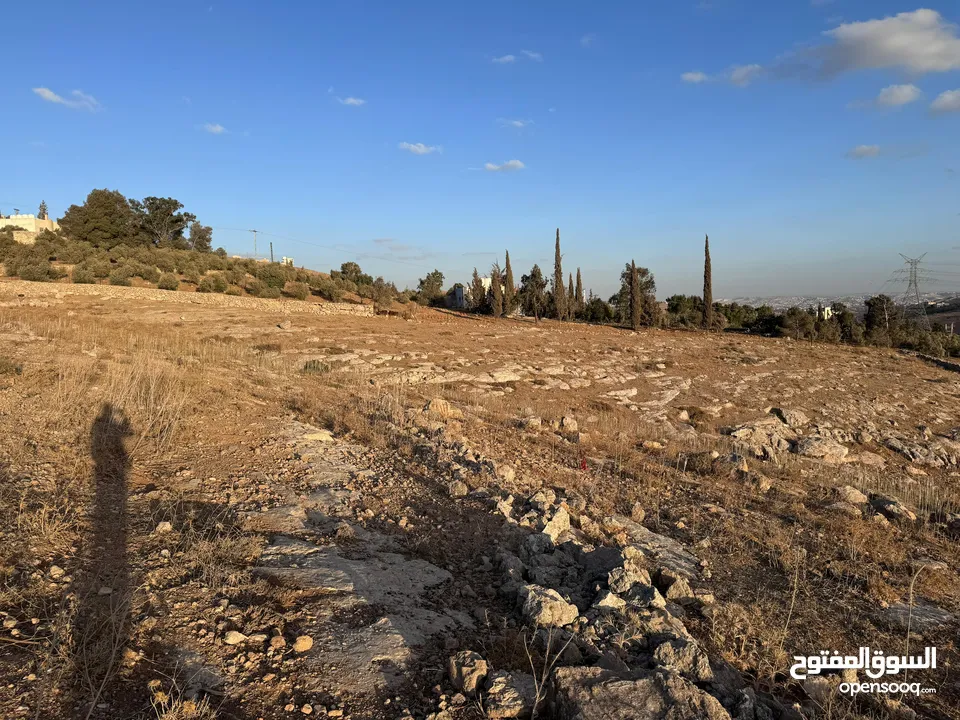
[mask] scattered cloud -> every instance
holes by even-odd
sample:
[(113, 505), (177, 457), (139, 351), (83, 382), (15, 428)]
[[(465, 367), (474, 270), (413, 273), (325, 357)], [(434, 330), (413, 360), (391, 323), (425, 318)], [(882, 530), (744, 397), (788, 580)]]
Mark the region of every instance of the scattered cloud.
[(883, 107), (897, 107), (909, 104), (920, 99), (922, 92), (919, 88), (912, 84), (904, 84), (900, 85), (893, 85), (883, 88), (876, 99), (876, 105)]
[(527, 57), (537, 62), (543, 62), (543, 57), (541, 53), (529, 50), (522, 50), (522, 53)]
[(509, 160), (499, 165), (489, 162), (484, 165), (484, 170), (492, 172), (505, 172), (521, 170), (525, 168), (524, 162), (514, 159), (513, 160)]
[(709, 81), (709, 76), (702, 72), (698, 71), (692, 71), (681, 74), (681, 78), (683, 82), (694, 84), (700, 84)]
[(856, 160), (877, 157), (880, 153), (880, 147), (877, 145), (859, 145), (847, 152), (846, 158)]
[(530, 125), (534, 124), (534, 120), (524, 119), (510, 119), (500, 118), (499, 123), (504, 127), (511, 127), (521, 129)]
[(554, 107), (550, 107), (547, 112), (554, 113), (556, 112), (556, 108)]
[(499, 64), (510, 64), (516, 62), (516, 56), (511, 54), (507, 54), (502, 56), (493, 58), (492, 62)]
[(439, 146), (429, 146), (422, 143), (416, 143), (400, 142), (398, 148), (408, 151), (416, 155), (425, 155), (437, 152), (442, 152), (442, 148)]
[(366, 104), (366, 100), (356, 97), (351, 96), (346, 98), (337, 98), (338, 102), (344, 105), (350, 106), (354, 106), (358, 107)]
[(735, 66), (728, 72), (727, 77), (731, 83), (739, 87), (746, 87), (763, 73), (763, 67), (757, 64), (749, 64), (751, 65)]
[(192, 105), (192, 101), (190, 97), (186, 96), (181, 96), (181, 100), (183, 103), (188, 105)]
[(880, 19), (842, 24), (823, 33), (835, 43), (811, 50), (820, 61), (820, 74), (829, 77), (852, 70), (894, 68), (919, 75), (930, 72), (941, 72), (960, 69), (960, 38), (957, 34), (957, 27), (943, 18), (938, 12), (928, 9), (919, 9), (912, 12), (906, 12)]
[(960, 89), (942, 92), (933, 102), (930, 107), (931, 111), (937, 113), (956, 112), (960, 112)]
[(585, 48), (588, 48), (592, 46), (596, 39), (596, 35), (593, 33), (589, 33), (584, 35), (580, 39), (580, 45)]
[(207, 123), (202, 127), (208, 133), (216, 135), (225, 134), (229, 132), (225, 127), (219, 124), (211, 123)]
[(760, 64), (751, 64), (732, 67), (723, 73), (712, 76), (700, 71), (692, 71), (684, 73), (680, 76), (682, 81), (689, 84), (702, 84), (710, 82), (727, 82), (739, 87), (746, 87), (761, 76), (766, 71)]
[(101, 105), (94, 97), (79, 90), (73, 90), (68, 97), (61, 96), (46, 87), (33, 88), (33, 92), (44, 100), (50, 102), (63, 105), (72, 109), (83, 110), (91, 112), (95, 112), (101, 109)]

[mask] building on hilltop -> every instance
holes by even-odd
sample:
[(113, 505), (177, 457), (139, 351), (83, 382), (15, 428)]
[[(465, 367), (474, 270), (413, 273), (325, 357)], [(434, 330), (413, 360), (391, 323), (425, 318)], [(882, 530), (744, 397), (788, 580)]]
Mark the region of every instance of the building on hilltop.
[(13, 231), (13, 239), (17, 242), (24, 244), (33, 244), (38, 233), (44, 230), (54, 231), (60, 228), (58, 223), (48, 218), (39, 218), (32, 214), (17, 214), (6, 216), (0, 214), (0, 230), (6, 227), (15, 227), (21, 229)]

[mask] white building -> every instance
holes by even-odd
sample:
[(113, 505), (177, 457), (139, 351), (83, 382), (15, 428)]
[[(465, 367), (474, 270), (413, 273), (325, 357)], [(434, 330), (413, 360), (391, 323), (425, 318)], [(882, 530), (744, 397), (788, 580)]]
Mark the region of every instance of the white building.
[(32, 214), (18, 214), (9, 216), (0, 215), (0, 230), (6, 227), (17, 227), (23, 230), (14, 232), (14, 241), (26, 244), (33, 244), (38, 233), (43, 230), (56, 231), (59, 227), (58, 223), (48, 218), (44, 219), (39, 218)]

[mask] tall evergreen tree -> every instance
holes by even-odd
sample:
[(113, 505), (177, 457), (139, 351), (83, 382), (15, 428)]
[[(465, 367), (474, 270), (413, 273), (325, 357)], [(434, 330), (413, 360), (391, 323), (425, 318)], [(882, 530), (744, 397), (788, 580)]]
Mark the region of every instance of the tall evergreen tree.
[(534, 315), (536, 321), (538, 322), (546, 303), (546, 291), (547, 283), (539, 266), (535, 264), (528, 275), (522, 276), (519, 294), (519, 298), (523, 305), (525, 313)]
[(492, 310), (494, 318), (498, 319), (503, 315), (504, 299), (502, 280), (502, 272), (498, 263), (494, 263), (490, 271), (492, 302)]
[(704, 277), (703, 292), (703, 327), (708, 330), (712, 327), (713, 319), (712, 274), (711, 262), (709, 244), (709, 238), (707, 234), (705, 241)]
[(578, 267), (576, 275), (575, 297), (576, 313), (578, 315), (582, 314), (585, 307), (584, 295), (580, 268)]
[(48, 209), (45, 201), (41, 201), (37, 215), (38, 219), (44, 220), (48, 218)]
[(568, 320), (572, 320), (575, 315), (576, 309), (575, 292), (572, 273), (568, 275), (568, 286), (566, 308), (566, 316)]
[(554, 315), (556, 319), (561, 320), (565, 319), (565, 314), (566, 296), (562, 274), (562, 265), (560, 247), (560, 233), (558, 228), (556, 232), (555, 255), (555, 263), (552, 290), (554, 302)]
[(510, 260), (509, 251), (506, 251), (506, 256), (504, 272), (504, 313), (511, 314), (516, 308), (517, 301), (516, 296), (516, 287)]
[(634, 261), (631, 261), (630, 286), (630, 303), (631, 310), (630, 315), (632, 330), (637, 331), (641, 327), (643, 311), (643, 299), (640, 287), (639, 275)]
[(470, 289), (470, 309), (475, 312), (480, 313), (485, 312), (487, 304), (487, 292), (482, 280), (476, 268), (474, 268)]

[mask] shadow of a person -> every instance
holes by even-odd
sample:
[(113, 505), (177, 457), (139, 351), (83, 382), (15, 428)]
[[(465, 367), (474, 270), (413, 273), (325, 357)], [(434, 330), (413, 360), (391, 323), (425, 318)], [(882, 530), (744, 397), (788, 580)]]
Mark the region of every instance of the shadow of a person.
[(128, 518), (127, 505), (130, 460), (125, 447), (125, 439), (132, 434), (130, 423), (123, 411), (106, 402), (91, 427), (90, 446), (94, 463), (93, 500), (89, 510), (81, 562), (82, 574), (77, 593), (77, 610), (71, 635), (72, 681), (73, 701), (81, 707), (80, 717), (92, 718), (108, 684), (115, 673), (128, 637), (129, 616), (133, 592), (127, 555)]

